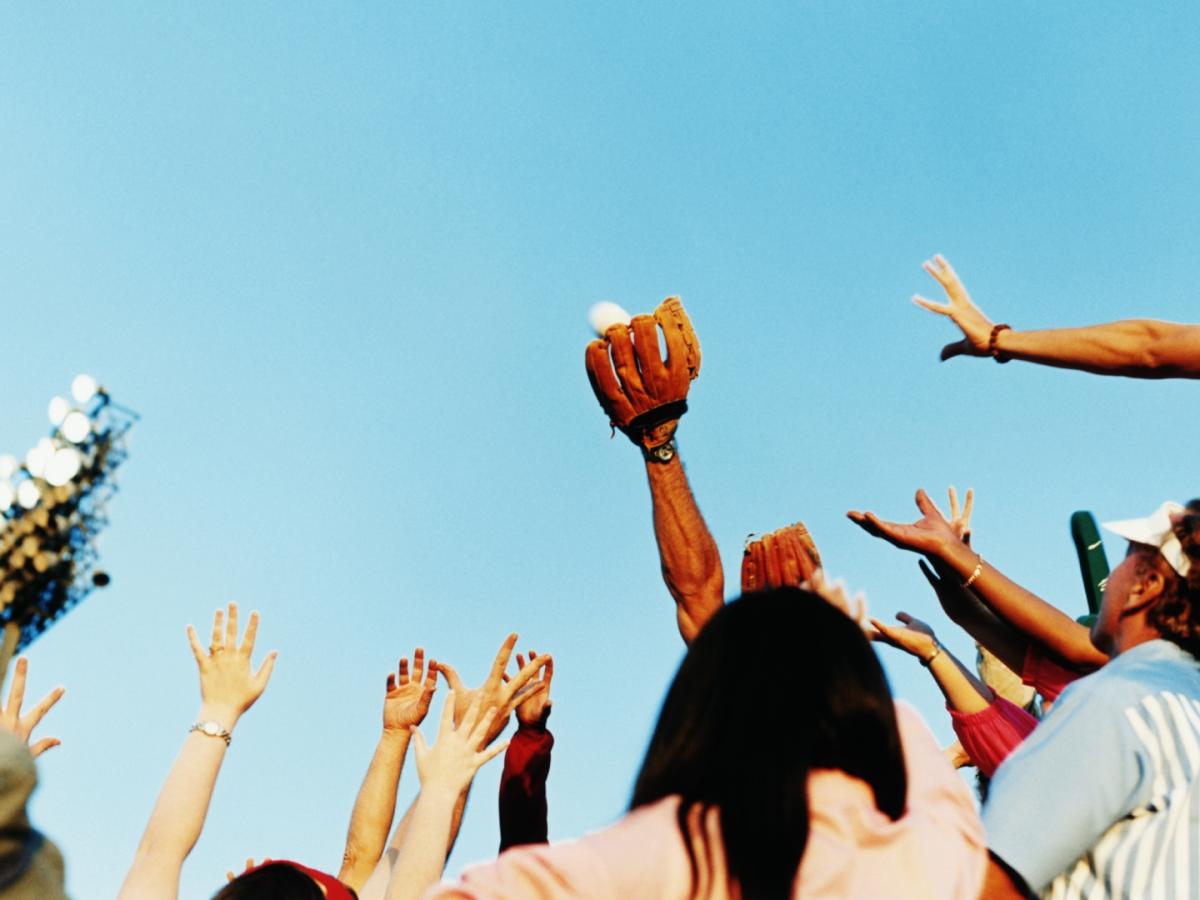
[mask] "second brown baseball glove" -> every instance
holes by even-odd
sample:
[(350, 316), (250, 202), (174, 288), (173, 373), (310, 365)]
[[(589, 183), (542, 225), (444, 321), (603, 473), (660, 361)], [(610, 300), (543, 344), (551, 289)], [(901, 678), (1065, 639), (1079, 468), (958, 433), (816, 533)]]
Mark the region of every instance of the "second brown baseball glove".
[(797, 587), (811, 579), (813, 572), (821, 566), (820, 555), (811, 536), (803, 523), (798, 522), (762, 536), (751, 535), (746, 544), (741, 569), (741, 593), (785, 587)]

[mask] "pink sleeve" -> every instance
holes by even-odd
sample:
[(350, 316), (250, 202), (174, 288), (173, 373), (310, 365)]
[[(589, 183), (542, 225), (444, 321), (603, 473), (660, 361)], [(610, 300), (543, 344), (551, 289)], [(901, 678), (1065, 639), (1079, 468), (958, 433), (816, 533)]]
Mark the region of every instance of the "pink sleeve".
[(1011, 751), (1017, 747), (1037, 725), (1037, 720), (1030, 714), (1006, 699), (997, 695), (993, 703), (981, 712), (965, 714), (949, 708), (954, 730), (968, 756), (983, 774), (990, 777)]
[(436, 885), (425, 894), (424, 900), (443, 898), (503, 900), (526, 898), (533, 900), (564, 900), (584, 896), (606, 896), (648, 900), (687, 896), (692, 881), (690, 865), (676, 818), (678, 798), (669, 798), (631, 812), (615, 825), (577, 840), (547, 845), (527, 845), (508, 850), (493, 862), (467, 867), (456, 882)]
[(1096, 670), (1094, 668), (1078, 670), (1067, 667), (1042, 651), (1039, 646), (1030, 642), (1026, 653), (1022, 673), (1022, 683), (1034, 687), (1046, 702), (1053, 703), (1068, 684)]

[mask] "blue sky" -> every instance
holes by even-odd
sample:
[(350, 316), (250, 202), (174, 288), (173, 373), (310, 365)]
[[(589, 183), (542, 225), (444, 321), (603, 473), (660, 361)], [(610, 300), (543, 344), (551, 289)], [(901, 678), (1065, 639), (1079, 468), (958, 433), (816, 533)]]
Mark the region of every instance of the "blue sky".
[[(100, 548), (114, 580), (30, 648), (33, 691), (64, 683), (69, 691), (44, 728), (65, 742), (44, 759), (35, 821), (64, 848), (73, 895), (112, 895), (199, 700), (184, 629), (230, 598), (263, 612), (260, 647), (282, 653), (272, 685), (238, 729), (203, 836), (185, 870), (183, 896), (206, 897), (245, 856), (285, 856), (336, 869), (351, 802), (374, 745), (385, 672), (418, 642), (477, 681), (507, 631), (556, 658), (551, 836), (570, 837), (609, 822), (624, 806), (665, 685), (682, 652), (657, 567), (641, 462), (624, 440), (612, 441), (582, 372), (588, 305), (605, 298), (640, 312), (681, 293), (704, 346), (704, 366), (680, 432), (681, 453), (723, 555), (731, 594), (745, 534), (805, 519), (833, 572), (867, 591), (874, 613), (926, 615), (963, 657), (972, 646), (941, 619), (912, 559), (869, 538), (843, 518), (850, 507), (909, 518), (914, 488), (976, 487), (976, 542), (990, 561), (1075, 613), (1083, 604), (1066, 525), (1075, 508), (1118, 519), (1200, 493), (1190, 477), (1192, 385), (1111, 380), (985, 361), (936, 362), (953, 329), (908, 303), (914, 291), (938, 296), (920, 261), (946, 253), (988, 315), (1020, 329), (1141, 316), (1193, 320), (1199, 231), (1196, 5), (867, 3), (740, 4), (208, 5), (44, 6), (8, 10), (0, 38), (0, 278), (9, 338), (0, 366), (0, 451), (21, 453), (46, 431), (45, 402), (87, 370), (143, 415)], [(481, 774), (450, 871), (495, 852), (495, 766)], [(950, 729), (923, 670), (884, 648), (895, 691), (917, 703), (943, 738)], [(401, 802), (416, 788), (410, 759)]]

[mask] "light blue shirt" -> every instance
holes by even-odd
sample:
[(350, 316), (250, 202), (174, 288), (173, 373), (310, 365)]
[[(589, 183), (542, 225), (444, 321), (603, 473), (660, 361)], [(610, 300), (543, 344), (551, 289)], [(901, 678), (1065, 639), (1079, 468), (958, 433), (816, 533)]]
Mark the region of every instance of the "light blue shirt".
[(990, 849), (1023, 877), (1031, 889), (1051, 898), (1192, 898), (1200, 896), (1200, 661), (1170, 642), (1158, 639), (1127, 650), (1095, 673), (1067, 687), (1046, 719), (997, 770), (983, 814)]

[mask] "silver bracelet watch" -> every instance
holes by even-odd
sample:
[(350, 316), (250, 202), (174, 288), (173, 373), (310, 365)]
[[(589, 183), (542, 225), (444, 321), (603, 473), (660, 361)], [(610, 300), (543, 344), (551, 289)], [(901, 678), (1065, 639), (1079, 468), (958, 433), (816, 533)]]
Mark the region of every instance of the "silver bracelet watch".
[(223, 739), (226, 745), (229, 746), (231, 742), (231, 732), (227, 730), (219, 723), (215, 721), (209, 720), (201, 722), (197, 722), (192, 725), (188, 732), (198, 732), (206, 736)]

